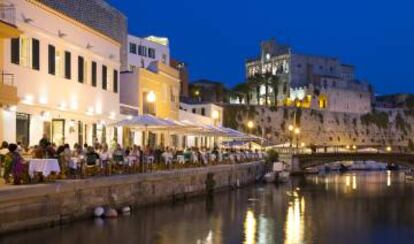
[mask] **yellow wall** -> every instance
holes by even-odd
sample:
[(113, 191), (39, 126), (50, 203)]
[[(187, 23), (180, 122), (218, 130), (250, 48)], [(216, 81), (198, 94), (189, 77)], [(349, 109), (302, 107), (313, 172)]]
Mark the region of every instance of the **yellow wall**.
[[(153, 72), (146, 69), (140, 68), (138, 78), (138, 100), (139, 108), (142, 113), (143, 109), (143, 99), (145, 99), (143, 95), (145, 92), (149, 92), (153, 91), (156, 95), (155, 108), (155, 112), (157, 117), (164, 118), (178, 119), (179, 105), (179, 94), (180, 90), (179, 73), (177, 70), (159, 62), (157, 64), (158, 68), (158, 72)], [(171, 96), (170, 91), (172, 87), (175, 92), (175, 100), (173, 103), (171, 100)]]

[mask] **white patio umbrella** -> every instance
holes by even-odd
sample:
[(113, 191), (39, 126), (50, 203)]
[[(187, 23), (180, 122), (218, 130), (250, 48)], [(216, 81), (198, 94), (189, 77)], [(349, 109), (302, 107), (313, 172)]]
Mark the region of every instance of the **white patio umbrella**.
[(125, 119), (111, 125), (112, 126), (119, 127), (124, 126), (139, 129), (140, 129), (163, 130), (179, 126), (175, 124), (174, 124), (167, 120), (161, 119), (149, 114), (143, 114), (145, 115), (141, 115), (135, 116), (130, 119)]

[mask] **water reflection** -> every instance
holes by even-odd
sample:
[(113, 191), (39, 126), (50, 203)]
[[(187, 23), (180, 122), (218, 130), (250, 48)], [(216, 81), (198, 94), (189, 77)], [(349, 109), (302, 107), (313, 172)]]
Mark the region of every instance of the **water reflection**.
[(293, 199), (290, 200), (289, 205), (287, 212), (285, 227), (285, 244), (303, 243), (304, 239), (304, 219), (305, 205), (305, 201), (304, 197), (300, 198), (298, 193), (294, 190)]
[(253, 211), (249, 209), (247, 212), (245, 221), (244, 226), (245, 234), (245, 238), (244, 243), (247, 244), (255, 244), (256, 242), (256, 220)]
[(201, 198), (175, 204), (135, 210), (130, 216), (112, 220), (88, 220), (67, 226), (28, 232), (0, 237), (0, 243), (14, 244), (21, 243), (60, 243), (64, 244), (79, 243), (138, 243), (174, 244), (188, 243), (207, 244), (238, 243), (255, 244), (280, 243), (411, 243), (414, 238), (414, 183), (406, 183), (402, 175), (397, 172), (387, 172), (364, 172), (308, 176), (280, 186), (270, 185), (240, 189), (217, 194), (214, 199), (205, 199)]

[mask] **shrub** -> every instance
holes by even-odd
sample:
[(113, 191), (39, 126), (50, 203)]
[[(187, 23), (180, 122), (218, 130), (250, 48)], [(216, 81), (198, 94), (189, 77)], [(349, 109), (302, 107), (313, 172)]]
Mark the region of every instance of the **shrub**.
[(273, 149), (267, 151), (266, 163), (270, 163), (277, 162), (279, 159), (279, 155), (277, 151)]

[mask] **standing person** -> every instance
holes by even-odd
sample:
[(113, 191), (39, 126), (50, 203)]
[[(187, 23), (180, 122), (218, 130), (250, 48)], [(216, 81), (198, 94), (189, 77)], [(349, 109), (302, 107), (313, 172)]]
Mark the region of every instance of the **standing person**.
[(5, 156), (7, 155), (8, 151), (8, 143), (5, 141), (3, 141), (0, 149), (0, 175), (3, 176), (4, 174), (4, 164)]
[(47, 146), (51, 143), (50, 142), (48, 138), (47, 134), (43, 134), (43, 136), (39, 142), (39, 147), (40, 145), (41, 149), (46, 150)]
[(21, 182), (23, 177), (24, 169), (23, 159), (20, 155), (17, 150), (18, 146), (15, 144), (9, 144), (8, 147), (9, 152), (8, 153), (5, 158), (5, 171), (4, 176), (7, 184), (9, 180), (11, 174), (13, 178), (13, 183), (17, 185), (21, 184), (23, 182)]
[(140, 172), (143, 173), (144, 171), (144, 153), (141, 147), (139, 145), (137, 148), (138, 157), (139, 165)]
[(104, 144), (103, 142), (101, 150), (99, 153), (100, 160), (101, 164), (101, 169), (103, 169), (106, 176), (108, 176), (111, 174), (110, 163), (111, 154), (110, 154), (108, 146), (105, 142)]

